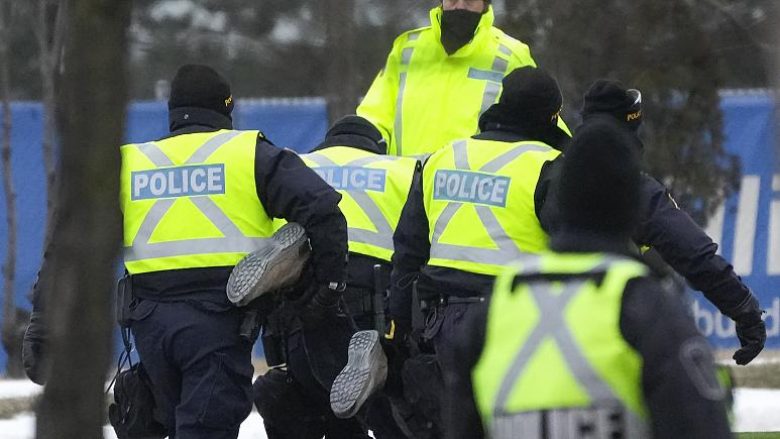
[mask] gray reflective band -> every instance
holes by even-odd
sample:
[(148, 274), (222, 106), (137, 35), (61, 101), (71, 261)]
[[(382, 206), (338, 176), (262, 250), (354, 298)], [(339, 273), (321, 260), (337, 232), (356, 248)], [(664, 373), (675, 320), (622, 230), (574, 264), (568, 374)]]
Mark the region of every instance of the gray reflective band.
[[(369, 219), (376, 229), (376, 232), (352, 227), (348, 227), (348, 237), (349, 241), (376, 246), (390, 251), (394, 251), (393, 240), (393, 230), (388, 220), (384, 215), (379, 207), (371, 197), (363, 191), (349, 190), (345, 190), (352, 198)], [(361, 167), (380, 162), (397, 160), (395, 156), (378, 155), (358, 158), (343, 165), (339, 165), (328, 157), (320, 153), (312, 153), (304, 156), (319, 166), (342, 166), (346, 167), (350, 166)]]
[(394, 125), (393, 138), (395, 139), (396, 147), (396, 155), (403, 155), (402, 151), (403, 133), (403, 104), (405, 89), (406, 87), (407, 75), (406, 71), (399, 74), (399, 87), (397, 96), (395, 118)]
[(158, 145), (153, 142), (150, 142), (138, 145), (138, 150), (157, 166), (160, 167), (173, 166), (174, 164), (160, 149)]
[(257, 250), (267, 244), (271, 238), (213, 238), (195, 239), (157, 243), (148, 243), (142, 246), (125, 247), (124, 252), (125, 262), (167, 257), (174, 257), (201, 254), (228, 253), (250, 253)]
[(414, 31), (416, 32), (409, 33), (408, 36), (408, 41), (414, 41), (418, 39), (420, 35), (420, 31)]
[(216, 135), (210, 139), (205, 143), (187, 160), (186, 164), (191, 164), (202, 163), (210, 157), (215, 151), (241, 133), (240, 131), (226, 131), (228, 132), (223, 132)]
[(502, 72), (482, 70), (470, 68), (468, 74), (468, 78), (479, 80), (496, 82), (500, 84), (504, 76), (503, 70)]
[[(509, 65), (509, 61), (498, 54), (495, 57), (490, 71), (481, 70), (473, 68), (469, 68), (468, 77), (474, 79), (486, 81), (483, 97), (480, 109), (480, 114), (484, 113), (490, 106), (494, 104), (501, 90), (501, 84), (504, 77), (506, 76)], [(499, 53), (506, 55), (511, 55), (511, 50), (506, 46), (500, 43), (499, 48)]]
[(505, 59), (497, 56), (498, 57), (495, 57), (492, 69), (495, 72), (501, 72), (502, 74), (502, 80), (503, 78), (503, 74), (505, 74), (507, 70), (508, 66), (508, 60)]
[(501, 85), (497, 83), (491, 82), (487, 82), (485, 88), (483, 99), (480, 110), (480, 115), (489, 109), (496, 101), (501, 90)]
[(402, 50), (401, 60), (401, 64), (404, 65), (409, 65), (410, 63), (411, 58), (415, 48), (409, 47)]
[(648, 425), (628, 410), (619, 405), (609, 407), (600, 407), (576, 409), (563, 409), (527, 412), (495, 417), (490, 428), (490, 437), (494, 439), (555, 439), (588, 438), (609, 438), (614, 437), (643, 439), (652, 437)]
[[(430, 253), (432, 258), (501, 265), (525, 257), (524, 253), (510, 237), (496, 217), (490, 207), (481, 205), (474, 206), (480, 221), (498, 249), (489, 249), (441, 243), (440, 239), (453, 217), (464, 204), (459, 202), (449, 202), (442, 211), (434, 225)], [(534, 151), (541, 152), (548, 151), (552, 148), (542, 144), (523, 142), (495, 158), (475, 171), (493, 173), (497, 172), (524, 153)], [(455, 167), (459, 170), (470, 170), (468, 155), (468, 141), (464, 140), (452, 144)]]
[[(157, 258), (182, 256), (196, 254), (221, 253), (248, 253), (256, 250), (264, 244), (267, 238), (253, 238), (245, 236), (240, 230), (211, 198), (205, 196), (187, 197), (225, 237), (219, 238), (204, 238), (153, 243), (149, 242), (154, 231), (166, 214), (175, 203), (176, 199), (158, 199), (146, 214), (131, 246), (124, 249), (124, 258), (126, 262)], [(186, 162), (186, 164), (202, 163), (223, 145), (242, 133), (241, 131), (226, 131), (218, 134), (210, 138), (194, 152)], [(147, 143), (138, 146), (139, 150), (159, 167), (173, 166), (173, 162), (155, 143)]]

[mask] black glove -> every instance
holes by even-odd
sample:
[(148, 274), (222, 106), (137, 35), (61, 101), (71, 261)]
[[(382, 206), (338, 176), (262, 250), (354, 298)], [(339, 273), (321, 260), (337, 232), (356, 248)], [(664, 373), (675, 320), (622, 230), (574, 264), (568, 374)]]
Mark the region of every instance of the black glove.
[(759, 307), (759, 303), (755, 295), (751, 292), (747, 298), (734, 310), (727, 315), (736, 322), (736, 332), (741, 345), (741, 348), (734, 353), (733, 358), (738, 365), (745, 365), (749, 363), (763, 350), (767, 335), (765, 323), (761, 319), (763, 312)]
[(739, 322), (736, 323), (736, 332), (739, 340), (742, 347), (734, 353), (733, 358), (738, 365), (745, 365), (749, 363), (763, 350), (767, 335), (765, 323), (759, 318), (757, 322), (747, 324)]
[(339, 307), (339, 302), (345, 289), (345, 284), (332, 282), (328, 285), (316, 284), (312, 284), (313, 291), (305, 295), (310, 298), (304, 302), (301, 317), (304, 325), (308, 326), (317, 325), (321, 323), (329, 316), (335, 315)]
[(45, 365), (47, 352), (46, 348), (48, 336), (48, 332), (43, 321), (42, 313), (33, 311), (30, 316), (30, 321), (23, 337), (22, 350), (22, 360), (26, 375), (34, 382), (40, 385), (44, 385), (46, 381), (46, 370)]

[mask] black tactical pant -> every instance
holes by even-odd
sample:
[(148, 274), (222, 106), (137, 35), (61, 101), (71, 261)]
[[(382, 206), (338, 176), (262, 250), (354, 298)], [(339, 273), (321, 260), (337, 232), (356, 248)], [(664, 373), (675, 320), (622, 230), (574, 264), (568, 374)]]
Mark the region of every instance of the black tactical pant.
[[(269, 439), (330, 439), (368, 439), (367, 430), (355, 419), (342, 420), (335, 417), (330, 409), (329, 392), (335, 378), (347, 362), (347, 348), (355, 327), (347, 314), (339, 313), (328, 317), (314, 327), (305, 327), (290, 308), (284, 305), (269, 317), (264, 337), (264, 345), (267, 351), (272, 349), (281, 352), (285, 358), (279, 359), (287, 366), (273, 368), (254, 382), (253, 391), (255, 404), (264, 421), (266, 432)], [(271, 347), (270, 340), (274, 340), (282, 346)], [(274, 337), (268, 337), (269, 333), (276, 333)]]
[(252, 382), (253, 368), (251, 362), (252, 343), (240, 337), (239, 332), (243, 311), (239, 309), (217, 312), (206, 311), (186, 302), (162, 302), (142, 301), (135, 311), (136, 317), (131, 326), (140, 358), (150, 379), (157, 408), (156, 418), (168, 429), (170, 436), (179, 439), (236, 439), (241, 425), (252, 409)]

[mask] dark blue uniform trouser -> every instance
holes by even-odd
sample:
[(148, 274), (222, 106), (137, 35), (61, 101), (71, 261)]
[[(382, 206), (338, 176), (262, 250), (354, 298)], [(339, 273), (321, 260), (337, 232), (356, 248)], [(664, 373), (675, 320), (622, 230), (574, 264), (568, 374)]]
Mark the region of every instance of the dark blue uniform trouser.
[(142, 316), (131, 324), (137, 350), (152, 383), (158, 419), (168, 428), (171, 439), (236, 439), (240, 425), (251, 411), (253, 367), (251, 363), (251, 344), (239, 337), (239, 329), (243, 314), (243, 310), (233, 309), (222, 312), (205, 311), (185, 302), (167, 303), (144, 301), (139, 305)]

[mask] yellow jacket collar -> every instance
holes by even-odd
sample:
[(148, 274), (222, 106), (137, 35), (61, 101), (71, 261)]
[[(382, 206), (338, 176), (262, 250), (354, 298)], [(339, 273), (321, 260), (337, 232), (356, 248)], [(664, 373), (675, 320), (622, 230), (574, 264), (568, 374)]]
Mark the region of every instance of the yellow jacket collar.
[[(487, 36), (494, 23), (495, 19), (494, 13), (492, 5), (488, 5), (488, 10), (483, 13), (480, 21), (475, 32), (475, 36), (468, 44), (457, 51), (451, 56), (459, 56), (470, 53), (475, 42)], [(433, 8), (430, 12), (431, 27), (437, 40), (440, 40), (441, 36), (441, 21), (443, 10), (441, 6)]]

